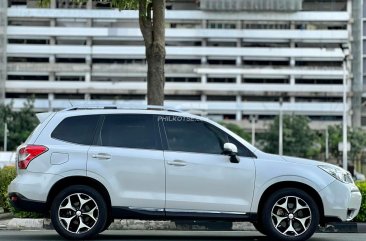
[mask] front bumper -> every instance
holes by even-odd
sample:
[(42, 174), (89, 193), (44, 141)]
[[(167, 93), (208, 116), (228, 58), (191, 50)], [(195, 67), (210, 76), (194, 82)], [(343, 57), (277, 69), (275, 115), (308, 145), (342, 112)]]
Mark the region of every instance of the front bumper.
[(336, 180), (321, 191), (320, 194), (323, 201), (324, 209), (324, 216), (333, 217), (337, 218), (343, 221), (349, 221), (356, 217), (360, 209), (361, 204), (362, 196), (358, 188), (353, 184), (346, 184)]
[(16, 209), (21, 211), (25, 211), (41, 213), (46, 213), (47, 211), (47, 206), (46, 202), (45, 202), (30, 200), (18, 193), (9, 193), (9, 197), (11, 205)]

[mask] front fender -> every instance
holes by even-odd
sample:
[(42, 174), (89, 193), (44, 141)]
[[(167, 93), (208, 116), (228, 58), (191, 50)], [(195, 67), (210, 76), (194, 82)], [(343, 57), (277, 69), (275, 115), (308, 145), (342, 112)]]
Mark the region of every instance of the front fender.
[(258, 211), (258, 206), (260, 202), (261, 198), (267, 189), (274, 185), (278, 183), (285, 182), (289, 183), (290, 182), (304, 184), (310, 187), (319, 193), (321, 190), (325, 188), (325, 187), (320, 186), (311, 180), (310, 179), (299, 176), (291, 175), (283, 175), (285, 176), (281, 176), (273, 178), (269, 180), (263, 184), (259, 186), (256, 185), (253, 196), (253, 200), (251, 208), (251, 212), (253, 213), (257, 213)]

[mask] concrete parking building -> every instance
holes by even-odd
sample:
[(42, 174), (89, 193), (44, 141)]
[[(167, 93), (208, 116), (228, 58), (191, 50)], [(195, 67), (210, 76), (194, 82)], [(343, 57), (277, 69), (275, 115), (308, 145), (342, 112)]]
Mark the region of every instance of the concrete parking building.
[[(341, 123), (343, 108), (342, 96), (344, 91), (343, 80), (347, 78), (347, 111), (349, 115), (349, 124), (360, 125), (362, 118), (361, 110), (362, 76), (353, 73), (354, 56), (358, 39), (352, 10), (359, 1), (341, 0), (167, 0), (166, 22), (167, 57), (166, 62), (166, 104), (198, 113), (217, 119), (237, 120), (247, 127), (251, 116), (255, 116), (259, 127), (281, 111), (309, 116), (314, 127), (321, 128), (328, 124)], [(13, 101), (15, 109), (21, 107), (26, 98), (34, 94), (36, 110), (62, 109), (86, 100), (90, 103), (111, 104), (146, 104), (146, 67), (144, 46), (138, 24), (136, 11), (120, 11), (112, 9), (109, 4), (88, 1), (84, 4), (74, 4), (66, 0), (52, 0), (50, 8), (39, 8), (36, 1), (10, 0), (8, 8), (3, 8), (1, 21), (5, 41), (1, 42), (6, 51), (4, 59), (1, 82), (6, 102)], [(351, 50), (348, 59), (344, 57), (347, 49)]]

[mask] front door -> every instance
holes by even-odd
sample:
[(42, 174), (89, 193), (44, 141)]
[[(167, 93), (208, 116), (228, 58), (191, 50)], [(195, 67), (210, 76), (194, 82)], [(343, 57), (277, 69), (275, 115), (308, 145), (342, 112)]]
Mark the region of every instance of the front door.
[[(246, 213), (250, 210), (253, 193), (255, 177), (255, 169), (253, 157), (240, 156), (240, 163), (230, 163), (230, 157), (223, 154), (223, 145), (232, 138), (223, 131), (208, 122), (188, 118), (172, 118), (168, 116), (164, 116), (159, 118), (164, 127), (167, 143), (164, 153), (166, 168), (166, 210), (174, 212), (199, 212)], [(234, 144), (238, 145), (238, 141)]]

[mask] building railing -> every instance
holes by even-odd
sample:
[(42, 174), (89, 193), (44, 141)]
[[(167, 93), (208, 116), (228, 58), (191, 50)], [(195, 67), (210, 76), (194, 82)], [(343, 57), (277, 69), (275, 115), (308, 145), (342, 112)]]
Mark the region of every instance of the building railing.
[[(198, 39), (201, 40), (204, 38), (219, 39), (222, 41), (232, 41), (238, 39), (253, 40), (264, 40), (267, 42), (274, 42), (280, 40), (296, 40), (300, 42), (324, 42), (328, 43), (341, 42), (348, 42), (348, 30), (275, 30), (247, 29), (243, 30), (229, 29), (186, 29), (182, 28), (176, 29), (168, 29), (166, 31), (166, 37), (167, 41), (172, 40), (182, 40), (186, 41), (191, 40), (193, 41)], [(33, 37), (39, 39), (51, 37), (93, 37), (96, 39), (107, 39), (109, 40), (118, 37), (119, 40), (142, 40), (141, 30), (137, 28), (111, 28), (89, 27), (45, 27), (23, 26), (9, 26), (7, 30), (7, 34), (9, 38), (26, 38)]]
[[(285, 102), (282, 106), (277, 102), (230, 102), (214, 101), (210, 102), (192, 101), (171, 101), (167, 100), (164, 105), (180, 110), (194, 112), (201, 112), (209, 114), (235, 114), (238, 110), (244, 115), (250, 115), (254, 114), (261, 115), (278, 115), (281, 107), (284, 113), (306, 115), (325, 116), (329, 115), (336, 116), (342, 116), (343, 107), (343, 103), (324, 103), (320, 102), (302, 103), (293, 103)], [(78, 106), (87, 104), (106, 105), (143, 105), (147, 102), (143, 100), (136, 100), (129, 101), (123, 100), (113, 100), (109, 101), (103, 100), (92, 100), (88, 101), (82, 100), (52, 100), (52, 108), (60, 110), (74, 106)], [(48, 100), (36, 99), (34, 103), (35, 110), (49, 110), (51, 102)], [(21, 108), (26, 100), (27, 99), (6, 99), (7, 103), (13, 102), (14, 108)]]
[[(246, 57), (252, 59), (258, 59), (269, 58), (276, 59), (280, 58), (285, 59), (292, 57), (299, 60), (314, 59), (329, 61), (341, 61), (344, 57), (342, 49), (310, 48), (254, 48), (218, 47), (172, 47), (168, 46), (166, 49), (167, 58), (199, 59), (202, 57), (220, 57), (227, 58)], [(130, 58), (138, 58), (145, 59), (145, 46), (89, 46), (67, 45), (35, 45), (29, 44), (25, 45), (21, 44), (8, 44), (7, 49), (7, 56), (34, 56), (38, 57), (54, 55), (62, 56), (66, 57), (91, 55), (96, 57), (109, 58), (123, 57)]]
[[(232, 20), (237, 21), (237, 20), (260, 21), (265, 19), (267, 21), (323, 21), (346, 22), (351, 18), (348, 13), (343, 11), (321, 12), (313, 12), (309, 11), (303, 12), (286, 13), (280, 12), (219, 12), (221, 13), (196, 10), (166, 10), (166, 20), (169, 21), (208, 20)], [(117, 11), (119, 10), (85, 10), (77, 9), (79, 10), (71, 9), (36, 9), (8, 8), (8, 17), (15, 18), (32, 18), (51, 19), (58, 18), (87, 19), (119, 20), (138, 20), (138, 12), (131, 10)]]
[[(173, 83), (165, 83), (165, 94), (174, 93), (176, 94), (181, 93), (186, 93), (194, 94), (198, 92), (207, 93), (247, 93), (251, 92), (262, 93), (268, 92), (275, 93), (284, 92), (293, 94), (310, 92), (315, 93), (321, 93), (326, 92), (330, 96), (336, 96), (341, 94), (343, 90), (342, 84), (334, 84), (330, 85), (324, 84), (270, 84), (266, 83), (262, 84), (257, 83), (253, 84), (249, 83)], [(41, 93), (80, 93), (94, 93), (117, 94), (127, 93), (144, 94), (146, 93), (146, 82), (113, 82), (109, 81), (105, 82), (65, 81), (26, 81), (7, 81), (6, 86), (7, 92), (12, 92)]]

